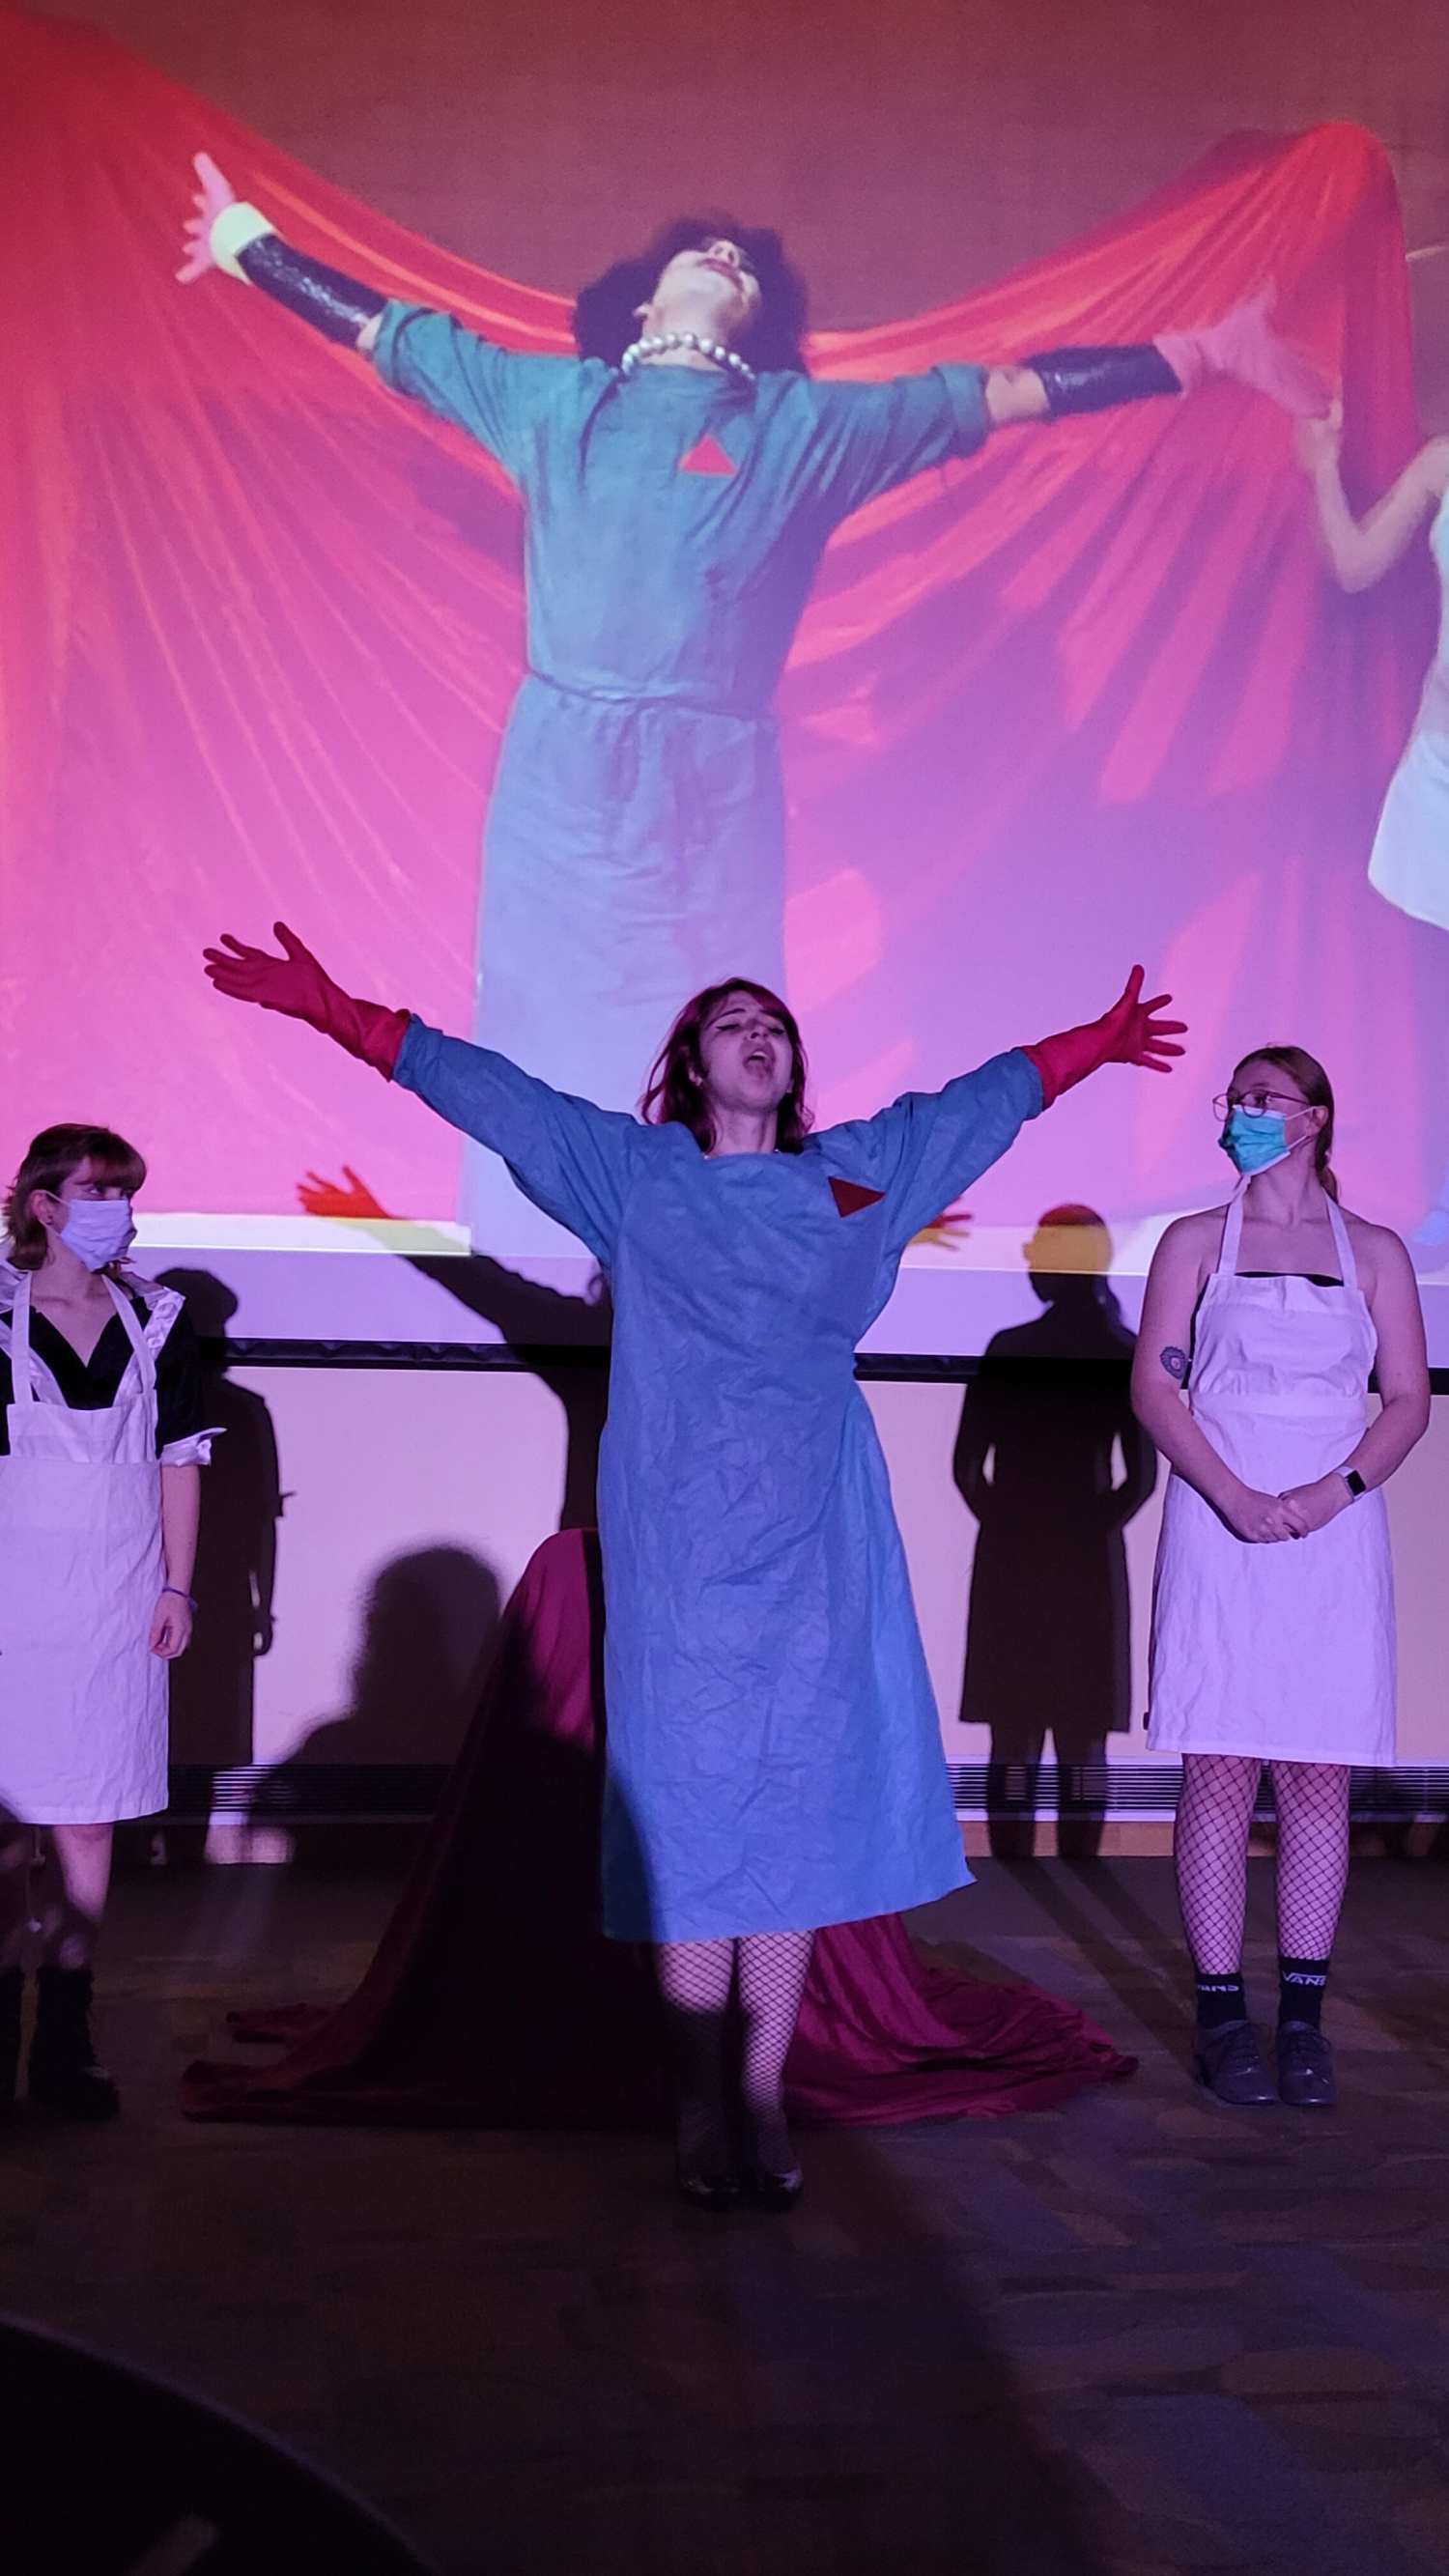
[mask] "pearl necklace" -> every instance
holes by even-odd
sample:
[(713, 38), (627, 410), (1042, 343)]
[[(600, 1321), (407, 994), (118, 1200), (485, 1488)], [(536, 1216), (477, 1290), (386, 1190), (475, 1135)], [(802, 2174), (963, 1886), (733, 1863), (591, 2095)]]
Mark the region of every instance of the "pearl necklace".
[(687, 329), (642, 337), (625, 349), (619, 362), (619, 373), (625, 378), (629, 377), (644, 360), (675, 349), (691, 349), (718, 367), (732, 371), (745, 382), (752, 385), (756, 382), (756, 371), (734, 350)]

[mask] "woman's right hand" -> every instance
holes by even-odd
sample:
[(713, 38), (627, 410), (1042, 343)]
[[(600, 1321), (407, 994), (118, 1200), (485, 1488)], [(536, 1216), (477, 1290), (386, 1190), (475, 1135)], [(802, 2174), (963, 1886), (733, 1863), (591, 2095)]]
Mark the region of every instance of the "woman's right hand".
[(189, 283), (196, 281), (217, 267), (210, 245), (211, 228), (218, 214), (227, 206), (236, 202), (235, 192), (209, 155), (200, 151), (194, 157), (193, 166), (198, 184), (193, 193), (193, 205), (196, 210), (184, 225), (186, 247), (183, 264), (176, 273), (179, 282)]
[(215, 989), (223, 995), (303, 1021), (391, 1080), (411, 1015), (346, 995), (286, 924), (277, 921), (273, 931), (284, 953), (279, 957), (225, 935), (219, 945), (204, 952), (205, 969)]
[(344, 997), (309, 949), (280, 921), (273, 928), (284, 953), (280, 958), (225, 934), (220, 946), (204, 951), (205, 969), (214, 987), (223, 995), (306, 1021), (323, 1034), (330, 1034), (336, 1003)]
[(1337, 467), (1340, 461), (1343, 433), (1343, 405), (1341, 395), (1336, 395), (1325, 416), (1314, 419), (1300, 419), (1295, 426), (1295, 443), (1299, 462), (1305, 472), (1311, 476)]
[(1224, 1508), (1224, 1516), (1238, 1537), (1249, 1544), (1272, 1543), (1290, 1540), (1303, 1535), (1303, 1517), (1295, 1505), (1279, 1496), (1240, 1486)]

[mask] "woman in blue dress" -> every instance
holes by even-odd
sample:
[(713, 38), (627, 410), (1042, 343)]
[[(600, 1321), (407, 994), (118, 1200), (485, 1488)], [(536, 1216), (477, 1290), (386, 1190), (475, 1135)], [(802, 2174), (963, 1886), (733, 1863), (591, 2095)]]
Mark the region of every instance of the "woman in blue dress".
[(1101, 1021), (993, 1059), (934, 1094), (907, 1094), (876, 1116), (810, 1133), (801, 1038), (790, 1011), (762, 986), (733, 979), (699, 994), (677, 1018), (648, 1089), (645, 1120), (557, 1092), (502, 1056), (343, 993), (281, 924), (282, 958), (228, 939), (206, 957), (219, 991), (310, 1022), (505, 1160), (528, 1198), (589, 1245), (609, 1279), (615, 1314), (609, 1414), (600, 1454), (599, 1518), (605, 1575), (608, 1764), (603, 1831), (603, 1920), (610, 1936), (655, 1944), (680, 2073), (679, 2175), (689, 2197), (720, 2207), (736, 2196), (720, 2043), (736, 1980), (744, 2019), (744, 2169), (763, 2199), (788, 2202), (800, 2187), (782, 2110), (782, 2073), (816, 1928), (920, 1905), (968, 1882), (883, 1454), (852, 1369), (856, 1343), (886, 1302), (909, 1237), (1004, 1153), (1022, 1125), (1067, 1086), (1112, 1060), (1169, 1070), (1181, 1025), (1141, 998), (1141, 969)]
[[(774, 234), (684, 220), (578, 300), (576, 359), (498, 348), (446, 314), (390, 299), (295, 250), (202, 154), (184, 279), (222, 267), (369, 359), (385, 384), (476, 440), (503, 468), (524, 503), (528, 665), (508, 721), (487, 814), (473, 1035), (562, 1089), (625, 1109), (681, 994), (744, 969), (770, 986), (784, 985), (785, 807), (773, 698), (827, 541), (852, 512), (913, 476), (978, 450), (992, 430), (1193, 390), (1207, 375), (1232, 375), (1301, 412), (1324, 408), (1318, 376), (1272, 335), (1259, 302), (1207, 330), (1127, 347), (1055, 349), (1010, 366), (950, 364), (880, 382), (812, 382), (801, 361), (802, 297)], [(465, 1152), (462, 1212), (483, 1249), (558, 1247), (554, 1231), (507, 1225), (507, 1188), (490, 1157)]]

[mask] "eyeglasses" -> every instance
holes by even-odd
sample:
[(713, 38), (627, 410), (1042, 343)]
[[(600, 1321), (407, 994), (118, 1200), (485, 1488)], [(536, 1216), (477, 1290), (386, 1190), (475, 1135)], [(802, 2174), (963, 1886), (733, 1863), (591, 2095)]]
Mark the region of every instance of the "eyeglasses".
[(1301, 1097), (1261, 1090), (1255, 1090), (1240, 1097), (1227, 1092), (1217, 1096), (1212, 1104), (1214, 1118), (1220, 1124), (1224, 1124), (1232, 1111), (1241, 1110), (1246, 1117), (1257, 1119), (1280, 1111), (1290, 1113), (1304, 1110), (1313, 1105)]

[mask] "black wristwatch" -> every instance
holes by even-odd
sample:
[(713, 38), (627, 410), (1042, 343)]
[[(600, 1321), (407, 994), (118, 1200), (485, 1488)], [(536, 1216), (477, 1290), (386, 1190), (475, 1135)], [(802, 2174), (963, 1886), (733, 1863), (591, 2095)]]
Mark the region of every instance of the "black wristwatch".
[(1355, 1468), (1343, 1467), (1338, 1471), (1346, 1484), (1352, 1499), (1356, 1500), (1363, 1496), (1368, 1490), (1365, 1480)]

